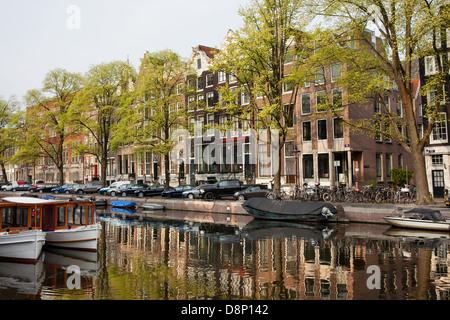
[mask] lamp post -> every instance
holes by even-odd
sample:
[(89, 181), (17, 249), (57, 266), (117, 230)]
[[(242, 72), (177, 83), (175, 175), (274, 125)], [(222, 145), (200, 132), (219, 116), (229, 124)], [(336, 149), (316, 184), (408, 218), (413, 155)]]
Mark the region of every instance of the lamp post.
[(298, 194), (299, 190), (299, 176), (298, 163), (299, 165), (298, 156), (300, 152), (301, 154), (301, 150), (299, 150), (298, 151), (297, 146), (294, 146), (293, 152), (295, 156), (295, 187), (294, 196), (295, 198)]

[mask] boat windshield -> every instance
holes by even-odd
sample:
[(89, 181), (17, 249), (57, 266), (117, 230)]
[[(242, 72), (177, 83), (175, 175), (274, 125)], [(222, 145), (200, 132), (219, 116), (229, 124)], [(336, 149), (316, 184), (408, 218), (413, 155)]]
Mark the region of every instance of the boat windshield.
[(436, 210), (428, 209), (414, 209), (412, 210), (406, 211), (403, 215), (404, 218), (414, 219), (421, 220), (442, 221), (445, 221), (440, 211)]

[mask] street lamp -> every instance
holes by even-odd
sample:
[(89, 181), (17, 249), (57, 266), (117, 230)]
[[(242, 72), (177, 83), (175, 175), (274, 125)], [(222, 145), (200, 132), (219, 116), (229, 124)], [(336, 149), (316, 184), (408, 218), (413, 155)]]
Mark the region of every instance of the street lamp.
[(298, 166), (299, 162), (298, 160), (298, 156), (301, 152), (301, 150), (298, 150), (296, 144), (292, 152), (294, 153), (295, 157), (295, 193), (293, 194), (297, 195), (299, 190), (299, 173)]

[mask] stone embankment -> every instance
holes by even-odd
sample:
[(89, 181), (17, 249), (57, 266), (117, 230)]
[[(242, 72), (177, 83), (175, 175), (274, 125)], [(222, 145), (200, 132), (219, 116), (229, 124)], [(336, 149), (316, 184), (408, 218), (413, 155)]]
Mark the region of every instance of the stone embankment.
[[(152, 198), (117, 197), (106, 197), (95, 195), (97, 199), (106, 199), (109, 205), (112, 200), (133, 201), (139, 204), (144, 203), (163, 204), (166, 210), (193, 212), (220, 213), (239, 215), (248, 215), (239, 201), (225, 200), (205, 200), (197, 199), (193, 200), (185, 199), (167, 199), (158, 197)], [(360, 204), (336, 204), (338, 211), (338, 220), (348, 222), (375, 223), (387, 224), (383, 217), (398, 213), (406, 209), (411, 209), (418, 206), (414, 204)], [(439, 209), (445, 217), (450, 218), (450, 208), (447, 208), (442, 200), (436, 200), (436, 204), (426, 207)], [(11, 192), (0, 193), (0, 197), (11, 196)], [(58, 197), (70, 198), (74, 197), (74, 195), (58, 195)], [(83, 197), (88, 197), (91, 195), (86, 195)]]

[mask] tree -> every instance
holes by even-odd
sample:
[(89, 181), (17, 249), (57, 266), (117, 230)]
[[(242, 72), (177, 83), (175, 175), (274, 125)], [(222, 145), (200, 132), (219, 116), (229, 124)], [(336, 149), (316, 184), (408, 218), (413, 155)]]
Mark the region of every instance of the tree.
[[(169, 50), (147, 53), (142, 60), (135, 93), (136, 101), (135, 108), (124, 110), (120, 133), (117, 137), (117, 143), (135, 145), (135, 152), (154, 152), (161, 155), (164, 160), (165, 188), (169, 189), (170, 175), (170, 155), (176, 143), (171, 135), (177, 129), (182, 129), (185, 125), (184, 94), (184, 78), (189, 68), (179, 55)], [(180, 102), (183, 107), (178, 107)]]
[(27, 103), (30, 107), (27, 110), (26, 120), (27, 136), (28, 140), (27, 147), (40, 152), (40, 156), (48, 159), (48, 163), (54, 164), (58, 168), (60, 186), (64, 184), (64, 170), (65, 158), (63, 157), (64, 147), (67, 140), (74, 132), (69, 128), (70, 124), (69, 109), (72, 106), (76, 92), (81, 88), (81, 75), (77, 73), (72, 73), (62, 69), (58, 68), (51, 71), (45, 76), (42, 89), (28, 90), (25, 98)]
[(0, 165), (4, 182), (8, 182), (8, 179), (5, 166), (9, 163), (14, 161), (14, 151), (18, 148), (22, 135), (21, 135), (23, 127), (23, 114), (19, 110), (20, 104), (14, 95), (7, 100), (0, 97)]
[(78, 154), (89, 154), (94, 156), (100, 164), (100, 173), (102, 184), (106, 186), (107, 166), (108, 153), (112, 150), (112, 140), (120, 119), (120, 110), (123, 108), (129, 108), (133, 102), (134, 88), (136, 77), (136, 73), (133, 67), (126, 62), (118, 61), (114, 61), (109, 63), (103, 63), (92, 66), (88, 72), (83, 76), (83, 87), (76, 95), (75, 102), (70, 110), (72, 123), (73, 125), (78, 127), (85, 137), (84, 141), (76, 147)]
[[(356, 127), (359, 129), (387, 135), (400, 144), (411, 156), (413, 168), (413, 175), (417, 190), (417, 204), (433, 203), (428, 188), (424, 155), (424, 149), (441, 111), (441, 102), (445, 101), (445, 88), (448, 84), (448, 59), (446, 49), (446, 28), (449, 24), (449, 7), (445, 5), (445, 1), (413, 0), (365, 0), (361, 1), (345, 0), (320, 0), (310, 4), (308, 8), (313, 15), (321, 15), (330, 26), (329, 32), (339, 44), (348, 43), (352, 41), (361, 41), (368, 50), (353, 50), (351, 55), (337, 54), (343, 61), (353, 66), (353, 71), (342, 81), (353, 89), (353, 99), (362, 101), (369, 98), (378, 99), (383, 110), (382, 114), (378, 118), (360, 122)], [(429, 78), (427, 85), (422, 87), (422, 95), (432, 90), (436, 92), (435, 99), (424, 106), (424, 117), (428, 121), (428, 126), (421, 135), (417, 128), (418, 115), (413, 103), (413, 63), (425, 57), (432, 57), (436, 66), (435, 74)], [(399, 94), (403, 116), (401, 118), (391, 112), (381, 99), (382, 89), (393, 89), (392, 85), (386, 85), (386, 80), (392, 80)], [(367, 33), (367, 28), (374, 28), (381, 40), (382, 45), (376, 41)], [(398, 129), (406, 126), (407, 134)], [(339, 49), (342, 53), (342, 44)]]
[(245, 108), (234, 103), (236, 96), (226, 87), (222, 89), (222, 95), (230, 100), (220, 106), (229, 114), (238, 113), (243, 121), (250, 119), (251, 128), (262, 128), (267, 130), (269, 137), (266, 141), (271, 141), (274, 134), (278, 130), (277, 153), (271, 156), (278, 159), (276, 168), (272, 168), (274, 172), (274, 188), (276, 192), (280, 192), (281, 182), (281, 160), (282, 150), (289, 132), (293, 119), (293, 113), (297, 95), (298, 81), (296, 67), (286, 66), (296, 56), (298, 48), (297, 43), (302, 30), (309, 20), (301, 14), (301, 0), (254, 0), (250, 6), (241, 9), (239, 13), (243, 17), (244, 25), (230, 37), (229, 41), (214, 61), (214, 70), (226, 72), (236, 78), (240, 86), (238, 93), (244, 93), (249, 99), (249, 103)]

